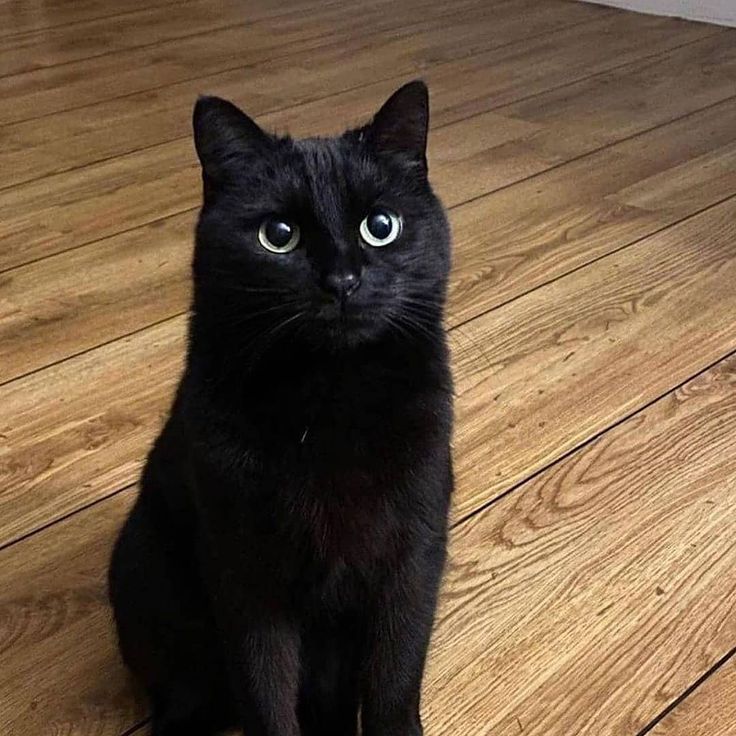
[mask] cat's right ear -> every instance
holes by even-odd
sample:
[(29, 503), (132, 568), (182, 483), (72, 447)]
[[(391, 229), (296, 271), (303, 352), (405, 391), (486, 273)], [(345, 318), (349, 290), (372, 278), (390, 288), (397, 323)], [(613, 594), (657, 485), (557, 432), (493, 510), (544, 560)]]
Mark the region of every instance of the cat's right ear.
[(414, 164), (418, 164), (426, 171), (427, 166), (426, 157), (427, 134), (429, 121), (429, 103), (427, 87), (423, 81), (415, 80), (399, 88), (382, 106), (368, 127), (369, 134), (376, 149), (381, 152), (397, 153), (405, 157)]
[(203, 96), (198, 98), (193, 111), (193, 126), (195, 147), (206, 178), (213, 182), (220, 182), (227, 178), (229, 173), (242, 166), (247, 156), (252, 154), (267, 144), (270, 138), (252, 119), (233, 104), (221, 98), (209, 96)]

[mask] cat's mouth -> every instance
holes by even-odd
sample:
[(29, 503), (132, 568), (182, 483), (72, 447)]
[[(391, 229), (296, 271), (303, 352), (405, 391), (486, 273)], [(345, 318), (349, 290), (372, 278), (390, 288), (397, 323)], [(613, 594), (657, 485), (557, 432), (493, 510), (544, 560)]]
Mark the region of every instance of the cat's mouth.
[(348, 299), (340, 301), (330, 301), (321, 303), (316, 307), (315, 315), (319, 320), (336, 324), (337, 325), (347, 326), (354, 323), (367, 322), (369, 316), (365, 307), (357, 304)]
[(341, 301), (331, 301), (317, 304), (313, 313), (315, 321), (331, 338), (353, 342), (374, 338), (381, 332), (379, 315), (380, 309), (348, 299)]

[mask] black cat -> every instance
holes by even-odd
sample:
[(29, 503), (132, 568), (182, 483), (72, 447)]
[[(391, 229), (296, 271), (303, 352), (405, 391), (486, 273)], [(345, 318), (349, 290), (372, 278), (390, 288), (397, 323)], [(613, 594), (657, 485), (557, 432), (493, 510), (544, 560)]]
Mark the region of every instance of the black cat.
[(203, 167), (204, 201), (195, 236), (194, 293), (187, 364), (169, 419), (149, 455), (138, 498), (115, 546), (108, 580), (124, 660), (150, 693), (155, 736), (207, 736), (227, 727), (243, 728), (248, 736), (355, 736), (360, 716), (363, 736), (416, 736), (422, 732), (419, 710), (421, 681), (445, 554), (452, 475), (450, 449), (452, 388), (442, 318), (449, 264), (449, 231), (443, 209), (428, 183), (425, 151), (428, 122), (427, 89), (416, 81), (397, 90), (368, 125), (335, 138), (296, 140), (268, 135), (234, 105), (216, 98), (200, 98), (194, 112), (195, 143)]

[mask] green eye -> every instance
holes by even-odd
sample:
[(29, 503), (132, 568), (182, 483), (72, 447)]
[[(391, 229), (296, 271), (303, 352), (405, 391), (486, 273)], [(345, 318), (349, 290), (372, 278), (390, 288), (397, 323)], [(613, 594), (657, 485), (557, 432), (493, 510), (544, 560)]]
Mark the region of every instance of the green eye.
[(403, 220), (399, 215), (387, 209), (377, 207), (372, 210), (360, 224), (360, 235), (364, 242), (374, 247), (381, 247), (389, 244), (395, 241), (401, 233), (403, 225)]
[(300, 239), (300, 232), (299, 228), (296, 224), (277, 218), (268, 218), (261, 223), (258, 232), (258, 238), (261, 245), (267, 250), (274, 253), (288, 253), (296, 248)]

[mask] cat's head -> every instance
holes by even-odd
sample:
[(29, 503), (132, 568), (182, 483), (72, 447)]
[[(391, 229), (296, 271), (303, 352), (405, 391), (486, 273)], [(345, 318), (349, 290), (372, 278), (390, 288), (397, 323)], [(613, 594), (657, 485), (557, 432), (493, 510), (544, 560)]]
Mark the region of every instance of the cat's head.
[(444, 213), (427, 180), (426, 145), (428, 122), (428, 91), (422, 82), (413, 82), (396, 91), (367, 125), (334, 138), (294, 139), (270, 135), (231, 103), (212, 97), (199, 98), (194, 111), (195, 144), (203, 169), (204, 201), (198, 225), (194, 264), (196, 316), (243, 352), (264, 350), (270, 344), (284, 341), (335, 350), (388, 338), (421, 341), (435, 336), (441, 321), (449, 264), (449, 233)]

